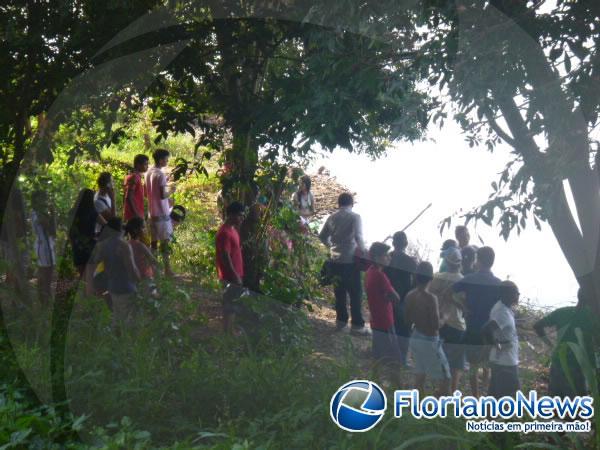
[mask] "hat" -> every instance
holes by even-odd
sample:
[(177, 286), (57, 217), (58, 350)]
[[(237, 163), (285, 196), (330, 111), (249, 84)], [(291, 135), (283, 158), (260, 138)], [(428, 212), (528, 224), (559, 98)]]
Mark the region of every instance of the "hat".
[(454, 265), (460, 265), (462, 261), (462, 256), (460, 251), (456, 248), (453, 247), (448, 249), (443, 252), (443, 258), (447, 264)]
[(174, 205), (171, 211), (170, 216), (171, 219), (177, 222), (182, 222), (185, 218), (187, 213), (185, 208), (181, 205)]

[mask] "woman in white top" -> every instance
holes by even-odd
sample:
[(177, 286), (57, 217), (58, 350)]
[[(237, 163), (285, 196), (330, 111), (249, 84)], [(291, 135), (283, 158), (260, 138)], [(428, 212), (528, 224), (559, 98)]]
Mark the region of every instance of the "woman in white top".
[(302, 217), (306, 223), (310, 217), (315, 213), (315, 204), (314, 197), (311, 191), (311, 178), (307, 175), (300, 177), (299, 188), (293, 195), (292, 200), (294, 206), (298, 211), (301, 217)]

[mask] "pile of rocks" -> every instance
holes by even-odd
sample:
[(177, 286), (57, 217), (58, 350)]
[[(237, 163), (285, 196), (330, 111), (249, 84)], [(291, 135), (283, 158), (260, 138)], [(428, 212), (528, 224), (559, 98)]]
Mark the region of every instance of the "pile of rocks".
[(329, 171), (325, 168), (321, 167), (317, 174), (310, 174), (312, 185), (311, 190), (315, 199), (316, 210), (315, 215), (318, 218), (322, 218), (332, 213), (338, 208), (337, 201), (340, 194), (344, 192), (349, 192), (355, 195), (355, 193), (350, 191), (349, 189), (338, 182), (335, 177), (331, 176)]

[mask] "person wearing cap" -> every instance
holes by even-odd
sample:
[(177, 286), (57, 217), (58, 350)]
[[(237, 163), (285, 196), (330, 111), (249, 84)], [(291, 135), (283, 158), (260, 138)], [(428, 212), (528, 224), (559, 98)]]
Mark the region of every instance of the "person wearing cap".
[(400, 361), (400, 355), (394, 327), (394, 305), (401, 300), (383, 269), (390, 263), (389, 246), (380, 242), (376, 242), (371, 245), (369, 252), (371, 264), (366, 273), (365, 286), (370, 313), (370, 322), (372, 333), (372, 352), (374, 358), (395, 361)]
[(447, 272), (447, 269), (445, 261), (445, 255), (449, 252), (459, 249), (458, 244), (455, 240), (449, 239), (444, 241), (440, 250), (440, 254), (441, 262), (439, 272)]
[(428, 376), (439, 381), (437, 396), (447, 395), (450, 384), (450, 372), (447, 359), (442, 346), (439, 335), (440, 323), (440, 317), (437, 297), (429, 291), (428, 287), (433, 278), (433, 266), (428, 262), (421, 262), (417, 267), (415, 278), (416, 288), (406, 295), (405, 320), (409, 325), (414, 325), (410, 340), (410, 349), (414, 359), (415, 387), (422, 395), (427, 375)]
[(466, 363), (462, 342), (466, 326), (463, 312), (464, 306), (460, 298), (455, 296), (452, 288), (454, 284), (464, 278), (460, 272), (462, 256), (460, 251), (456, 248), (451, 248), (444, 253), (444, 264), (447, 272), (439, 272), (434, 275), (429, 287), (430, 292), (437, 296), (439, 302), (440, 318), (440, 337), (443, 342), (443, 348), (448, 360), (451, 373), (451, 393), (456, 390)]
[(118, 217), (110, 217), (107, 222), (101, 234), (101, 239), (94, 250), (91, 260), (92, 270), (87, 271), (88, 277), (88, 286), (92, 286), (92, 275), (96, 266), (102, 262), (106, 275), (107, 289), (110, 296), (113, 312), (112, 324), (115, 331), (121, 326), (129, 324), (134, 308), (134, 297), (137, 291), (136, 283), (142, 279), (135, 262), (133, 252), (129, 244), (124, 238), (122, 220)]
[(455, 237), (461, 252), (462, 260), (462, 274), (466, 275), (475, 271), (474, 267), (475, 258), (478, 247), (474, 245), (470, 245), (470, 234), (467, 227), (464, 225), (459, 225), (455, 227)]
[(234, 201), (226, 207), (226, 219), (219, 229), (215, 238), (216, 260), (217, 270), (219, 279), (224, 289), (222, 306), (223, 310), (223, 328), (226, 333), (232, 333), (234, 315), (233, 300), (241, 295), (244, 275), (244, 268), (239, 229), (244, 219), (245, 207), (240, 202)]

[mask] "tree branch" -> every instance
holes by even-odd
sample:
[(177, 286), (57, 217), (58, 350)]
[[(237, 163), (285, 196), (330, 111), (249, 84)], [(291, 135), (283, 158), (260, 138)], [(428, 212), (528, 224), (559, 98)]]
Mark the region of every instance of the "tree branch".
[(515, 139), (502, 129), (499, 125), (495, 119), (494, 115), (490, 109), (485, 106), (482, 111), (486, 118), (488, 124), (492, 129), (499, 137), (510, 145), (514, 148), (517, 145)]

